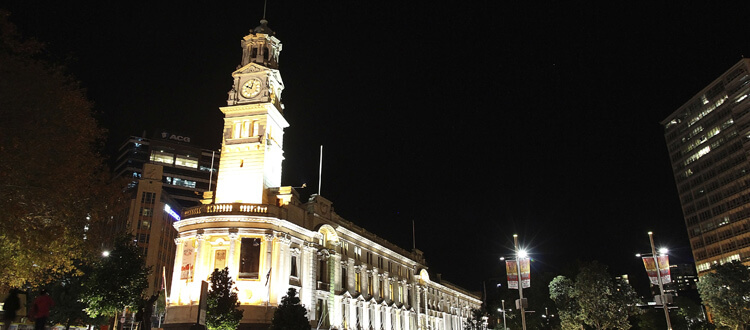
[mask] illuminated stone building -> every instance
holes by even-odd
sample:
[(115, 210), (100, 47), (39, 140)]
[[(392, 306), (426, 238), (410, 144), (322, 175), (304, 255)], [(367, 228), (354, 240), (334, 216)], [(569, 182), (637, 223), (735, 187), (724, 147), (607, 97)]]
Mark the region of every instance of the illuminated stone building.
[(289, 288), (295, 288), (308, 312), (311, 328), (405, 330), (427, 329), (446, 330), (461, 330), (472, 308), (480, 308), (481, 302), (477, 296), (440, 279), (429, 276), (422, 252), (417, 250), (407, 251), (338, 216), (329, 200), (316, 194), (303, 203), (293, 188), (280, 186), (283, 155), (283, 132), (289, 125), (283, 115), (282, 92), (284, 87), (278, 67), (281, 44), (264, 21), (240, 42), (243, 50), (241, 65), (232, 74), (234, 81), (226, 107), (220, 108), (225, 116), (222, 150), (215, 199), (208, 192), (204, 205), (186, 209), (175, 226), (179, 233), (165, 328), (184, 328), (198, 321), (201, 281), (206, 281), (213, 270), (228, 267), (230, 275), (235, 281), (244, 314), (240, 329), (267, 329), (274, 311)]
[(676, 111), (662, 121), (668, 150), (696, 265), (699, 275), (709, 271), (711, 265), (737, 260), (750, 265), (750, 163), (747, 158), (750, 151), (750, 104), (750, 59), (742, 59), (693, 97)]

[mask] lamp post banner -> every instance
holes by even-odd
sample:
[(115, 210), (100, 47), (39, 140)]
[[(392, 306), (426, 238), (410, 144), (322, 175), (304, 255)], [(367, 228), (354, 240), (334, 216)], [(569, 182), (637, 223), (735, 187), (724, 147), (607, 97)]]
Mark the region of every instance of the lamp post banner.
[[(658, 261), (660, 274), (663, 285), (671, 282), (671, 275), (670, 273), (668, 256), (667, 255), (655, 257)], [(646, 271), (650, 279), (650, 282), (655, 285), (658, 285), (658, 277), (656, 271), (656, 265), (654, 257), (642, 257)]]
[(530, 259), (528, 258), (522, 258), (518, 261), (520, 261), (521, 273), (521, 280), (523, 288), (529, 288), (530, 286)]
[(518, 289), (518, 273), (517, 264), (515, 260), (506, 260), (506, 271), (508, 282), (508, 288), (511, 289)]

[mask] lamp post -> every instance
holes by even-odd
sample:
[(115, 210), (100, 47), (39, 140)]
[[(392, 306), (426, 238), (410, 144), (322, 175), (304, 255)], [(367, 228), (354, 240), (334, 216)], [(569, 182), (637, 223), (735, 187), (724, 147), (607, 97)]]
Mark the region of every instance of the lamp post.
[(661, 271), (658, 260), (655, 248), (653, 237), (653, 232), (648, 232), (652, 252), (652, 256), (654, 260), (656, 269), (658, 285), (659, 287), (662, 305), (664, 310), (668, 330), (672, 330), (666, 298), (664, 291), (663, 284), (661, 276)]
[(519, 249), (518, 239), (518, 235), (514, 233), (514, 243), (516, 255), (516, 265), (518, 280), (519, 302), (518, 307), (520, 308), (521, 312), (522, 329), (526, 330), (525, 313), (523, 293), (523, 289), (521, 269), (521, 259), (526, 257), (526, 251)]
[(502, 307), (503, 321), (503, 330), (507, 330), (506, 321), (506, 311), (504, 307), (504, 300), (501, 300)]

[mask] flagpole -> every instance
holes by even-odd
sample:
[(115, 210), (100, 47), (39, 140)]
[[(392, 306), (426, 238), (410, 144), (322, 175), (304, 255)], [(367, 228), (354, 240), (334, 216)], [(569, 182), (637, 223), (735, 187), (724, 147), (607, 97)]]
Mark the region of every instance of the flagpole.
[(321, 193), (322, 175), (322, 170), (323, 152), (323, 145), (320, 146), (320, 151), (319, 170), (319, 180), (318, 191), (318, 195), (319, 197)]

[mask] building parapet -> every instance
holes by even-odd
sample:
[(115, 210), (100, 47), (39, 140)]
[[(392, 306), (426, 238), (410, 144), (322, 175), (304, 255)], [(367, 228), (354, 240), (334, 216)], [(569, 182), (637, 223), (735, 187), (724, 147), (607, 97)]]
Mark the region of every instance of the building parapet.
[(186, 219), (203, 216), (214, 215), (238, 215), (259, 216), (280, 217), (280, 209), (277, 205), (263, 204), (235, 203), (221, 203), (217, 204), (213, 204), (201, 205), (185, 209), (182, 213), (182, 219)]

